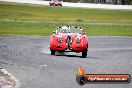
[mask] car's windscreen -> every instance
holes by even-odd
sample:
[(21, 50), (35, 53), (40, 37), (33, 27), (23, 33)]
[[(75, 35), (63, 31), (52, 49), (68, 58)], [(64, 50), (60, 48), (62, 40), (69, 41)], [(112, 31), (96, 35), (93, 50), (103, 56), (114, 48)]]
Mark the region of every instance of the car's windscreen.
[(53, 2), (57, 2), (59, 0), (52, 0)]
[(81, 31), (79, 27), (68, 27), (64, 29), (61, 27), (57, 29), (56, 32), (57, 33), (77, 33), (82, 34), (82, 29)]

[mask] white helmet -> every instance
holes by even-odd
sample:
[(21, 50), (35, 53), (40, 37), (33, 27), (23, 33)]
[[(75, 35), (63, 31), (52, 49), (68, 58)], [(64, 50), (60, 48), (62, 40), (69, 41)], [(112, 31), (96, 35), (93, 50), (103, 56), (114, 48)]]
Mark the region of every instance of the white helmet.
[(64, 29), (68, 30), (68, 27), (67, 26), (63, 26), (62, 29)]
[(64, 26), (62, 28), (63, 33), (67, 33), (68, 31), (68, 27)]

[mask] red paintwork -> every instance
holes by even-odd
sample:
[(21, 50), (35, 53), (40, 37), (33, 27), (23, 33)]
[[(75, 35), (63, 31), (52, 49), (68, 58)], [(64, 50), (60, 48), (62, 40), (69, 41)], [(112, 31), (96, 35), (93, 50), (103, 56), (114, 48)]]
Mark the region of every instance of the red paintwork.
[[(50, 46), (48, 47), (52, 50), (57, 51), (62, 51), (69, 50), (77, 52), (81, 52), (88, 49), (88, 39), (86, 35), (85, 34), (73, 33), (56, 33), (52, 35), (51, 34), (50, 42)], [(69, 35), (72, 41), (69, 47), (68, 46), (66, 40)], [(80, 42), (76, 42), (75, 40), (78, 36), (80, 38)], [(59, 36), (63, 37), (62, 38), (62, 42), (59, 42), (58, 39)]]
[[(75, 38), (76, 38), (75, 34), (70, 35), (72, 36), (72, 41), (73, 41), (70, 47), (73, 51), (76, 51), (81, 52), (87, 49), (88, 47), (88, 41), (86, 35), (80, 35), (81, 37), (81, 41), (78, 43), (75, 42)], [(77, 49), (77, 47), (78, 47), (78, 48)]]
[[(63, 51), (67, 49), (69, 47), (66, 45), (66, 41), (63, 40), (66, 39), (66, 35), (60, 34), (61, 33), (57, 34), (53, 34), (51, 37), (50, 42), (50, 49), (57, 51)], [(62, 40), (63, 39), (61, 43), (59, 42), (58, 41), (58, 36), (62, 36)], [(63, 48), (57, 48), (57, 46), (61, 46)]]
[(50, 7), (51, 5), (58, 6), (58, 5), (62, 6), (62, 2), (56, 1), (50, 1), (49, 3)]

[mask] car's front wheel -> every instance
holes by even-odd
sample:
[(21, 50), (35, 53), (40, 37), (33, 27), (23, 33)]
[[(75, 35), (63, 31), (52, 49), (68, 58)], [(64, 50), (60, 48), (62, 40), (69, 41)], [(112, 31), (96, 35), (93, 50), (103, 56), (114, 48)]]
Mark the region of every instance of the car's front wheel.
[(87, 50), (84, 50), (82, 53), (82, 58), (86, 58), (87, 56)]
[(55, 51), (53, 50), (51, 50), (51, 55), (55, 55)]

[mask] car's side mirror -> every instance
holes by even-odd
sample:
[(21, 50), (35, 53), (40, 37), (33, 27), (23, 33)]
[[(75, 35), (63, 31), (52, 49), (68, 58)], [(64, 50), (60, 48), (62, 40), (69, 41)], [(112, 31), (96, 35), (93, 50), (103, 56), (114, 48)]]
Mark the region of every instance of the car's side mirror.
[(57, 32), (53, 31), (53, 35), (54, 34)]
[(87, 34), (85, 33), (87, 32), (82, 32), (83, 35)]

